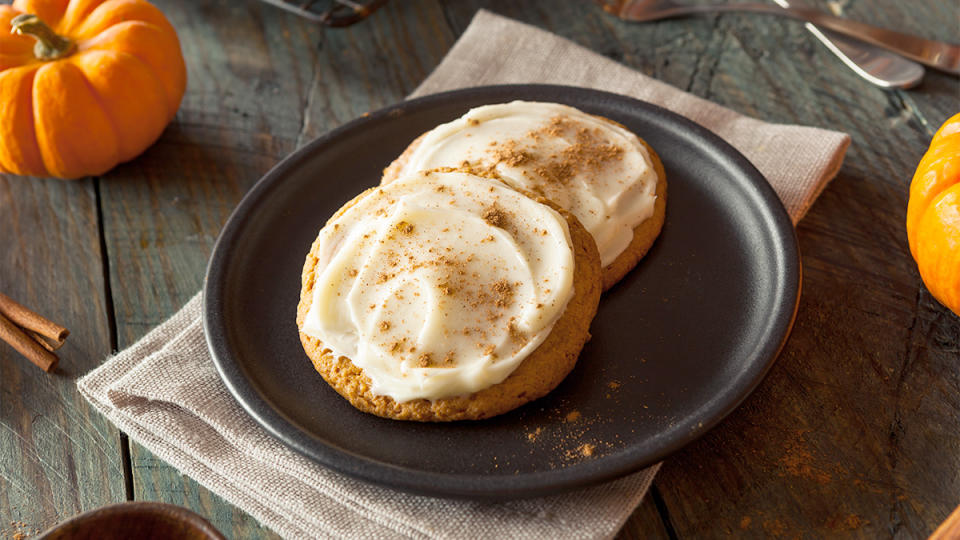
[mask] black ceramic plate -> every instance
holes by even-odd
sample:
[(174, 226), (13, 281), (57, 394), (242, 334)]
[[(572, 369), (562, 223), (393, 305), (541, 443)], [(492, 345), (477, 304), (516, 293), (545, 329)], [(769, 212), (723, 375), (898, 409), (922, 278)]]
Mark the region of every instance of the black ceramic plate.
[[(659, 107), (613, 94), (569, 87), (524, 85), (472, 88), (417, 99), (374, 112), (328, 133), (286, 158), (251, 189), (226, 223), (210, 259), (204, 292), (204, 331), (218, 371), (237, 400), (264, 427), (287, 444), (324, 465), (365, 480), (424, 494), (496, 499), (541, 495), (611, 479), (655, 463), (703, 434), (737, 406), (761, 380), (774, 361), (790, 329), (798, 301), (800, 264), (793, 228), (773, 189), (743, 156), (712, 133)], [(663, 232), (644, 261), (603, 297), (587, 343), (573, 372), (549, 396), (500, 417), (478, 422), (422, 424), (382, 419), (356, 411), (321, 380), (300, 346), (295, 320), (303, 261), (320, 227), (343, 203), (379, 181), (381, 171), (415, 136), (476, 106), (515, 99), (561, 102), (618, 121), (648, 141), (663, 159), (668, 179), (667, 217)]]

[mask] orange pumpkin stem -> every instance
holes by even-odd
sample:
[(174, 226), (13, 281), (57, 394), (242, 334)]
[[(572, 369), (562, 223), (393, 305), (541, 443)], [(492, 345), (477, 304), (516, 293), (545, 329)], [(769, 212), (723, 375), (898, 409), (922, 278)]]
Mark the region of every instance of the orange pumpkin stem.
[(76, 46), (74, 42), (57, 34), (38, 17), (32, 14), (21, 14), (11, 20), (11, 33), (22, 35), (28, 35), (37, 40), (34, 49), (34, 55), (39, 60), (46, 61), (55, 60), (71, 54)]

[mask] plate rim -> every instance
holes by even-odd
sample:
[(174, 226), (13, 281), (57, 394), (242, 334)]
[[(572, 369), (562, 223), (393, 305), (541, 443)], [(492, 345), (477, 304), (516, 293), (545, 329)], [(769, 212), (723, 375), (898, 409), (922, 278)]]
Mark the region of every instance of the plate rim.
[[(521, 498), (545, 495), (593, 485), (618, 478), (652, 465), (698, 439), (721, 422), (757, 388), (772, 368), (790, 335), (800, 301), (802, 267), (796, 231), (780, 199), (767, 180), (743, 154), (710, 130), (658, 105), (624, 95), (582, 87), (542, 84), (509, 84), (470, 87), (433, 94), (396, 103), (362, 115), (325, 133), (287, 155), (263, 175), (243, 196), (224, 223), (211, 252), (204, 278), (202, 292), (202, 321), (205, 340), (216, 370), (231, 395), (254, 420), (282, 443), (315, 462), (351, 477), (417, 494), (475, 499)], [(784, 304), (792, 304), (792, 308), (776, 313), (768, 331), (773, 338), (764, 342), (754, 356), (766, 361), (754, 360), (720, 407), (713, 407), (709, 416), (640, 460), (626, 451), (572, 467), (514, 475), (441, 473), (412, 469), (372, 459), (333, 445), (302, 430), (268, 401), (245, 376), (239, 362), (231, 358), (225, 347), (227, 327), (217, 314), (222, 313), (224, 280), (216, 279), (224, 275), (231, 244), (242, 227), (242, 223), (289, 171), (344, 135), (391, 117), (403, 116), (406, 111), (417, 111), (458, 98), (472, 98), (489, 95), (491, 100), (520, 99), (515, 95), (525, 93), (562, 94), (574, 101), (580, 96), (589, 96), (640, 108), (668, 118), (685, 129), (691, 138), (709, 141), (722, 158), (745, 174), (763, 203), (772, 226), (770, 233), (784, 249)], [(319, 453), (302, 441), (304, 437), (320, 441), (326, 452)], [(676, 423), (690, 422), (695, 413)]]

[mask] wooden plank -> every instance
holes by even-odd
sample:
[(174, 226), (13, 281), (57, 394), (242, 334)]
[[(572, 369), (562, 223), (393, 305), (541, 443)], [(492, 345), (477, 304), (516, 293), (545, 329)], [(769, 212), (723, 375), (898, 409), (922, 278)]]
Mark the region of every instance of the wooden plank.
[[(854, 140), (843, 170), (798, 229), (804, 264), (803, 296), (793, 335), (771, 374), (754, 395), (722, 425), (669, 461), (657, 479), (679, 537), (742, 535), (781, 536), (925, 536), (939, 523), (956, 503), (960, 479), (944, 472), (958, 470), (957, 452), (937, 450), (960, 447), (960, 381), (955, 366), (960, 337), (960, 320), (932, 301), (920, 283), (908, 251), (903, 228), (907, 185), (931, 132), (925, 117), (943, 117), (956, 111), (957, 79), (930, 72), (924, 85), (931, 93), (886, 93), (834, 68), (837, 63), (793, 24), (722, 17), (716, 25), (718, 48), (694, 77), (691, 91), (761, 118), (822, 126), (849, 132)], [(856, 12), (857, 18), (931, 36), (947, 28), (938, 15), (948, 3), (938, 3), (928, 12), (895, 2), (877, 2)]]
[(75, 379), (97, 366), (110, 351), (94, 184), (92, 180), (71, 182), (0, 175), (0, 291), (67, 327), (73, 332), (58, 354), (61, 360), (57, 371), (48, 375), (0, 342), (0, 530), (2, 537), (35, 533), (77, 513), (125, 499), (119, 432), (89, 406), (75, 388)]
[(668, 528), (654, 500), (655, 486), (651, 486), (650, 491), (626, 522), (616, 536), (616, 540), (666, 540), (672, 538)]
[[(682, 88), (686, 87), (694, 71), (695, 62), (709, 46), (709, 36), (703, 33), (690, 33), (683, 24), (640, 25), (626, 23), (606, 14), (590, 3), (537, 1), (516, 2), (509, 0), (444, 0), (444, 7), (447, 18), (454, 32), (460, 35), (480, 8), (547, 30), (615, 60), (626, 64), (641, 72)], [(706, 26), (710, 22), (705, 19), (700, 22)]]
[[(433, 1), (395, 2), (355, 28), (325, 31), (257, 1), (228, 6), (213, 0), (184, 3), (170, 0), (157, 3), (177, 28), (189, 69), (188, 91), (177, 117), (158, 143), (137, 160), (108, 174), (103, 183), (104, 217), (120, 348), (126, 347), (169, 316), (200, 289), (207, 259), (220, 227), (245, 191), (268, 169), (297, 146), (330, 129), (365, 112), (402, 99), (432, 69), (453, 42), (440, 11)], [(248, 516), (178, 472), (137, 444), (130, 444), (135, 498), (169, 502), (194, 509), (231, 538), (274, 536)]]

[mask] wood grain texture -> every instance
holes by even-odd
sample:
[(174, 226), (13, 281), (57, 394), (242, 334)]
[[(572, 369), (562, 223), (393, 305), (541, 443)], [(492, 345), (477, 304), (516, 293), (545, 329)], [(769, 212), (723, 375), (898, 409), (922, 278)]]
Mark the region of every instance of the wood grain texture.
[(674, 533), (655, 502), (656, 488), (651, 486), (650, 490), (616, 536), (616, 540), (667, 540), (672, 538)]
[(74, 379), (96, 366), (110, 350), (99, 246), (94, 181), (69, 182), (0, 175), (0, 290), (12, 298), (73, 330), (71, 337), (58, 352), (62, 362), (54, 373), (46, 374), (6, 345), (0, 342), (0, 535), (43, 530), (66, 516), (124, 499), (119, 432), (89, 406), (76, 390)]
[[(887, 93), (867, 85), (849, 73), (797, 26), (783, 20), (761, 23), (740, 17), (716, 17), (711, 33), (712, 44), (688, 86), (692, 92), (751, 115), (770, 120), (815, 125), (849, 132), (854, 140), (843, 170), (798, 228), (804, 267), (803, 295), (795, 329), (773, 372), (744, 406), (703, 439), (667, 462), (657, 481), (679, 537), (729, 536), (924, 536), (942, 519), (960, 496), (960, 478), (943, 472), (958, 470), (960, 383), (956, 368), (960, 321), (930, 298), (919, 282), (903, 233), (906, 192), (912, 171), (936, 125), (956, 110), (957, 79), (930, 72), (924, 84), (925, 92)], [(855, 11), (857, 18), (922, 34), (937, 24), (937, 10), (917, 10), (899, 2)]]

